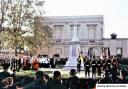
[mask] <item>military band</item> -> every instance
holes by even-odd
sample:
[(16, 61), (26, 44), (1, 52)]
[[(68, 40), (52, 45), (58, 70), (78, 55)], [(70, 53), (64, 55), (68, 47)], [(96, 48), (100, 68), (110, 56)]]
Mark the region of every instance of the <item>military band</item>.
[(81, 63), (83, 62), (80, 62), (83, 60), (84, 65), (85, 77), (90, 77), (90, 71), (92, 74), (91, 76), (94, 77), (98, 76), (102, 76), (102, 74), (103, 74), (105, 70), (111, 70), (109, 71), (114, 70), (115, 73), (112, 74), (118, 74), (119, 70), (116, 69), (119, 69), (119, 64), (117, 60), (118, 59), (112, 58), (108, 58), (108, 60), (105, 56), (101, 61), (101, 58), (99, 57), (91, 58), (89, 61), (89, 59), (86, 55), (84, 58), (84, 55), (82, 59), (81, 61), (80, 55), (77, 60), (77, 72), (80, 73), (80, 71), (84, 71), (82, 70), (81, 69)]
[[(81, 71), (84, 71), (85, 73), (85, 77), (90, 77), (90, 76), (94, 77), (98, 76), (102, 76), (102, 74), (103, 74), (105, 70), (111, 70), (115, 71), (111, 74), (116, 75), (119, 73), (119, 63), (117, 58), (113, 57), (114, 58), (110, 57), (104, 57), (102, 60), (100, 57), (96, 57), (90, 58), (87, 56), (82, 55), (82, 52), (81, 54), (77, 59), (77, 71), (80, 75)], [(6, 60), (0, 60), (0, 65), (4, 65), (5, 64), (10, 65), (10, 69), (13, 70), (20, 71), (21, 69), (26, 70), (30, 69), (37, 70), (39, 69), (37, 68), (56, 68), (57, 63), (58, 59), (55, 59), (57, 58), (53, 56), (52, 58), (39, 56), (35, 57), (21, 56), (17, 56), (19, 57), (14, 57), (6, 58)], [(84, 66), (84, 70), (81, 65), (82, 65), (82, 62)]]

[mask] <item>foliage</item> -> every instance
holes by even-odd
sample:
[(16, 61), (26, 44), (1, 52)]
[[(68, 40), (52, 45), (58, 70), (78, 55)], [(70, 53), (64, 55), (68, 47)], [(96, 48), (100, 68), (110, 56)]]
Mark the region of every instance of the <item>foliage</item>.
[[(45, 21), (43, 17), (44, 13), (44, 11), (42, 11), (43, 5), (44, 5), (44, 1), (32, 0), (2, 0), (1, 3), (1, 13), (0, 11), (2, 18), (0, 20), (1, 24), (0, 27), (1, 25), (0, 29), (4, 28), (4, 31), (0, 33), (2, 40), (4, 40), (6, 46), (8, 46), (15, 49), (22, 49), (25, 47), (23, 46), (28, 46), (30, 49), (35, 50), (35, 49), (40, 47), (48, 46), (49, 43), (50, 45), (50, 39), (52, 36), (52, 32), (50, 27), (46, 24), (43, 22)], [(6, 9), (2, 9), (5, 8), (6, 6)]]

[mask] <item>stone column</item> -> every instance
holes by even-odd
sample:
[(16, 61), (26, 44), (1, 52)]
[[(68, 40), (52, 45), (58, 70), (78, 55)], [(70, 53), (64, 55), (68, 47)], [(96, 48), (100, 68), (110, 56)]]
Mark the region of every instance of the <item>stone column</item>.
[(82, 40), (86, 40), (87, 42), (88, 36), (88, 28), (86, 23), (81, 23), (82, 36)]
[(102, 38), (102, 34), (101, 29), (102, 27), (100, 23), (98, 23), (96, 27), (96, 31), (95, 36), (96, 34), (96, 40), (101, 40)]

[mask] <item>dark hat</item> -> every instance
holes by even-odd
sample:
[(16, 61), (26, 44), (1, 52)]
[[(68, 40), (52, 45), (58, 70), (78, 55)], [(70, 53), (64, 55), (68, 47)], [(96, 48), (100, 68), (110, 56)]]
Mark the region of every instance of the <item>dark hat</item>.
[(109, 70), (106, 69), (105, 72), (105, 76), (109, 76), (111, 74)]
[(47, 80), (49, 79), (49, 75), (45, 74), (44, 75)]
[(10, 65), (7, 63), (6, 63), (1, 66), (3, 66), (3, 70), (4, 68), (5, 70), (9, 68)]
[(71, 69), (70, 72), (71, 75), (75, 75), (76, 74), (76, 70), (75, 69)]
[(43, 77), (44, 75), (43, 71), (37, 71), (35, 74), (37, 79), (39, 79)]
[(127, 75), (127, 71), (125, 70), (121, 70), (121, 73), (123, 77), (126, 77)]
[(61, 76), (61, 75), (60, 71), (54, 71), (54, 78), (55, 78), (59, 76)]

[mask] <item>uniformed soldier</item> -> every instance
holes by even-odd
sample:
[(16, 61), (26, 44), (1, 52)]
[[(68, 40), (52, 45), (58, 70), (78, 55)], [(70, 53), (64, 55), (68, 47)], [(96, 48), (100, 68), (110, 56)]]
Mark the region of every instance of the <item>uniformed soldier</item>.
[(81, 68), (81, 62), (80, 55), (77, 59), (77, 70), (80, 74)]
[(97, 68), (98, 76), (101, 76), (102, 66), (102, 64), (101, 59), (98, 59), (97, 62)]
[(108, 70), (112, 68), (111, 67), (112, 62), (110, 58), (106, 61), (106, 65)]
[(113, 73), (114, 75), (118, 75), (119, 71), (119, 66), (117, 61), (118, 60), (114, 58), (112, 61), (112, 65)]
[(88, 58), (87, 57), (86, 55), (83, 59), (84, 66), (84, 70), (86, 70), (86, 62)]
[(50, 62), (51, 68), (55, 68), (57, 63), (57, 59), (53, 56), (50, 60)]
[(10, 69), (15, 70), (16, 70), (16, 57), (14, 58), (12, 58), (12, 68)]
[(86, 66), (85, 71), (85, 78), (87, 75), (87, 73), (89, 78), (90, 74), (90, 62), (88, 58), (85, 63), (85, 68)]
[(19, 56), (16, 61), (17, 65), (16, 68), (18, 72), (20, 70), (22, 66), (21, 61), (21, 57)]
[(95, 77), (96, 75), (96, 60), (94, 58), (91, 63), (92, 69), (92, 77)]
[(14, 65), (13, 61), (14, 63), (14, 58), (12, 58), (14, 57), (10, 58), (10, 62), (11, 66), (10, 65), (12, 71), (14, 66)]
[(104, 72), (106, 69), (106, 62), (107, 58), (106, 58), (102, 60), (103, 70)]

